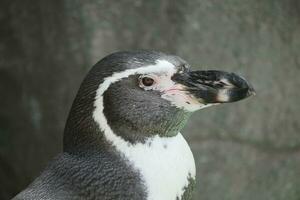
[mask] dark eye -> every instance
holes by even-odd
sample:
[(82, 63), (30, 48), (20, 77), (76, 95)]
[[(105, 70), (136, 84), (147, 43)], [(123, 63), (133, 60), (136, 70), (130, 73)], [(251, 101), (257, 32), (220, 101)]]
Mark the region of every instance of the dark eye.
[(152, 78), (148, 77), (143, 77), (141, 80), (143, 85), (148, 87), (152, 85), (153, 85), (154, 81)]

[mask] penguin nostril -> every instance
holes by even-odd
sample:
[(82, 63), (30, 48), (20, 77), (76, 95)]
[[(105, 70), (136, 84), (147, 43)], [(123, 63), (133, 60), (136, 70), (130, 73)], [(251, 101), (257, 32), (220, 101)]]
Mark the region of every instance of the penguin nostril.
[(222, 88), (227, 85), (222, 82), (218, 82), (220, 83), (215, 83), (215, 86), (219, 88)]

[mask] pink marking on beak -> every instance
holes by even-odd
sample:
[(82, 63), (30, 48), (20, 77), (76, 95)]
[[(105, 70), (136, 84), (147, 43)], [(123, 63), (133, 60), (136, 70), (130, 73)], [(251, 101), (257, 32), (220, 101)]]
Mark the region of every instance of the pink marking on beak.
[(178, 92), (183, 91), (183, 86), (179, 85), (175, 85), (170, 88), (163, 91), (165, 93), (174, 93)]

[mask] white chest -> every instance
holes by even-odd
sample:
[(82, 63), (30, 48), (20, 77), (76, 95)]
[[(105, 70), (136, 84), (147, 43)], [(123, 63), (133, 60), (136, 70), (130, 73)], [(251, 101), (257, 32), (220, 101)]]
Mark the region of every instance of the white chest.
[(148, 200), (173, 200), (177, 197), (181, 198), (185, 188), (189, 182), (188, 178), (195, 178), (195, 165), (192, 153), (187, 143), (181, 134), (179, 132), (177, 136), (167, 138), (155, 137), (146, 142), (146, 144), (126, 145), (116, 145), (117, 149), (122, 152), (129, 161), (141, 174), (146, 188), (147, 188)]

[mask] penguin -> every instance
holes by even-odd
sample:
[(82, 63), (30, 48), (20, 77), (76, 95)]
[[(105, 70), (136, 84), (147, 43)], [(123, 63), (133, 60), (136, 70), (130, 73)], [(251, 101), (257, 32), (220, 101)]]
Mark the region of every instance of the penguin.
[(63, 152), (54, 158), (40, 175), (24, 190), (15, 196), (13, 200), (29, 200), (33, 199), (46, 200), (75, 200), (79, 199), (98, 200), (188, 200), (192, 198), (196, 172), (194, 158), (188, 144), (180, 132), (193, 112), (214, 105), (238, 101), (255, 94), (253, 87), (242, 77), (234, 73), (214, 70), (204, 70), (192, 71), (189, 64), (180, 57), (159, 52), (142, 50), (144, 51), (126, 51), (113, 53), (105, 57), (93, 66), (83, 81), (73, 103), (65, 126), (63, 142)]

